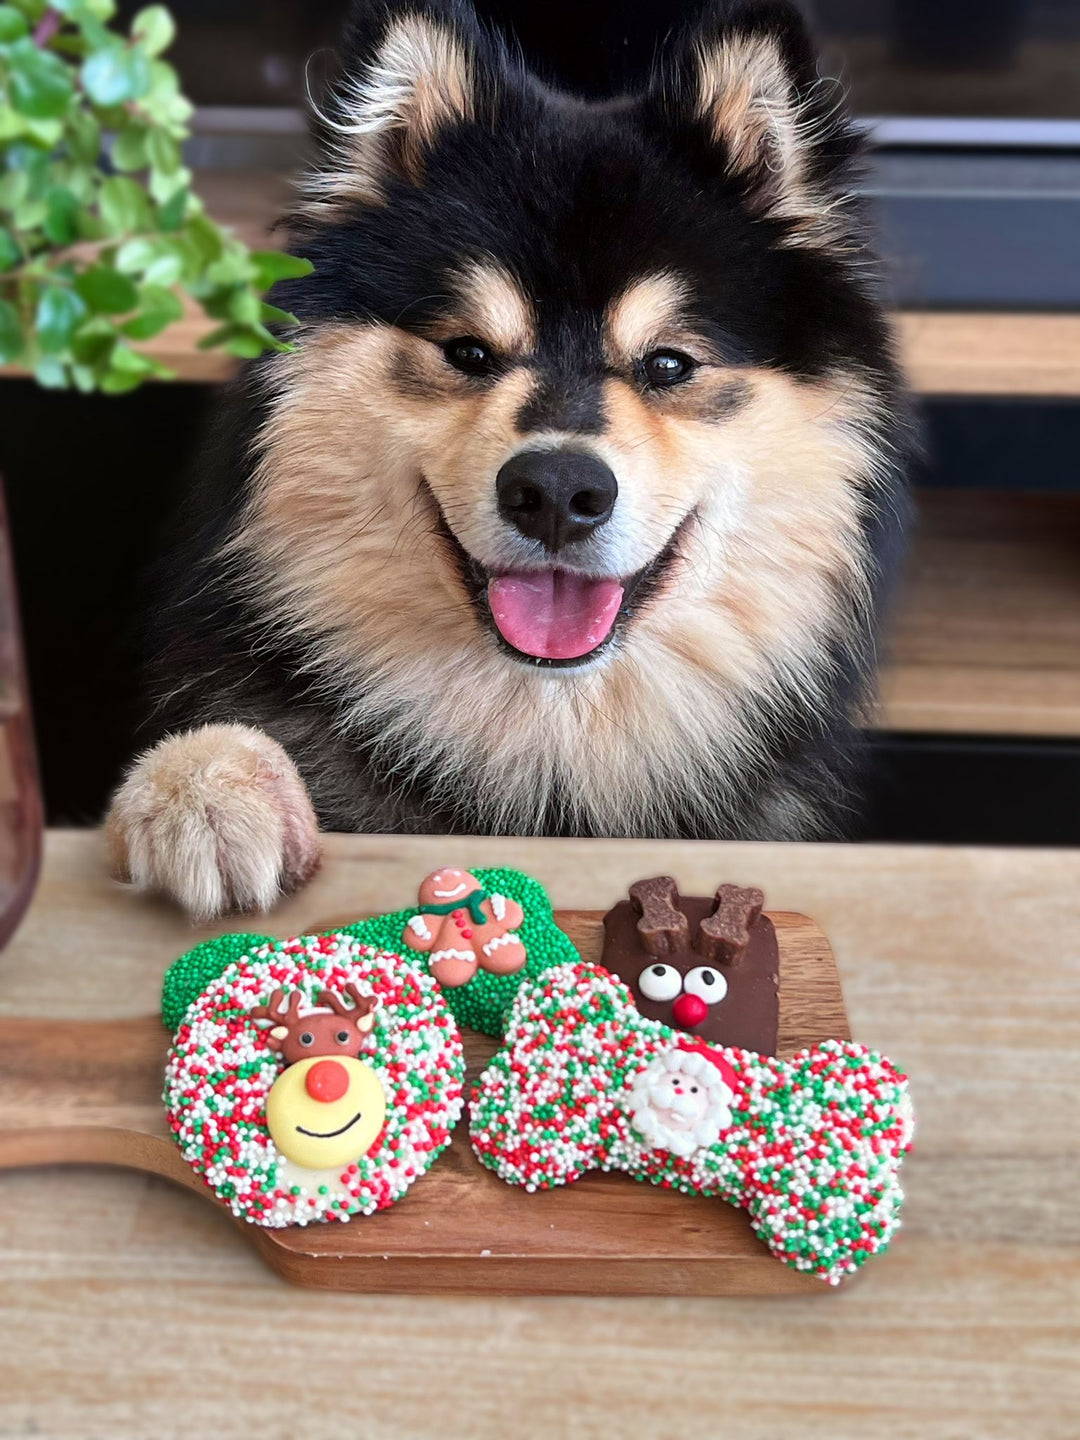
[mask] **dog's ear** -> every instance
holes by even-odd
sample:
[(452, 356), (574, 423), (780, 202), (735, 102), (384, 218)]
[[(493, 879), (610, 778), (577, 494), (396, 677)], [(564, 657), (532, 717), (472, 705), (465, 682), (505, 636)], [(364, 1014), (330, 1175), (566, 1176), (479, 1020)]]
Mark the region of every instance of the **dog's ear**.
[(657, 121), (695, 150), (702, 166), (716, 168), (739, 182), (752, 209), (777, 218), (811, 222), (831, 206), (827, 195), (861, 147), (834, 86), (818, 75), (816, 52), (799, 9), (787, 0), (714, 0), (691, 29), (676, 38), (661, 58), (647, 102)]
[(313, 100), (314, 127), (321, 154), (320, 166), (308, 181), (311, 211), (333, 212), (349, 201), (380, 203), (390, 177), (416, 184), (422, 181), (425, 155), (445, 128), (474, 118), (478, 102), (477, 63), (483, 39), (472, 8), (461, 0), (359, 0), (350, 13), (341, 50), (341, 68), (323, 100)]

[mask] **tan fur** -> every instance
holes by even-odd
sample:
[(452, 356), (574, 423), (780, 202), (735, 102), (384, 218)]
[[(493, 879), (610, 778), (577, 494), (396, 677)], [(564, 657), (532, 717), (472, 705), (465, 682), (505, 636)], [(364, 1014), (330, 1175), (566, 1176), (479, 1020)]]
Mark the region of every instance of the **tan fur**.
[(440, 334), (432, 338), (445, 339), (470, 335), (486, 341), (504, 356), (517, 356), (529, 354), (536, 343), (536, 317), (532, 306), (513, 277), (504, 269), (493, 262), (475, 262), (456, 276), (456, 290), (460, 298), (458, 308), (443, 321)]
[(815, 192), (808, 181), (804, 157), (808, 137), (796, 94), (776, 42), (767, 36), (734, 34), (698, 51), (698, 111), (709, 125), (717, 142), (726, 145), (732, 172), (754, 175), (756, 186), (751, 198), (765, 215), (795, 222), (786, 243), (829, 246), (840, 238), (831, 220), (836, 201)]
[(351, 87), (335, 99), (334, 114), (323, 118), (339, 138), (333, 165), (311, 175), (302, 182), (310, 212), (328, 216), (348, 202), (382, 203), (385, 174), (392, 167), (416, 184), (422, 180), (424, 154), (444, 124), (470, 117), (473, 109), (472, 63), (461, 42), (446, 29), (420, 15), (405, 15), (390, 27), (371, 66)]
[(637, 281), (609, 305), (605, 321), (605, 347), (610, 361), (616, 366), (627, 366), (661, 343), (672, 344), (674, 336), (681, 327), (681, 314), (687, 292), (685, 282), (671, 272), (660, 272)]
[[(642, 395), (624, 378), (606, 384), (607, 429), (587, 443), (610, 464), (620, 482), (619, 506), (604, 532), (626, 575), (650, 561), (691, 513), (682, 556), (657, 599), (636, 618), (620, 644), (578, 672), (531, 669), (500, 653), (468, 601), (434, 524), (425, 482), (463, 546), (490, 568), (509, 542), (496, 513), (493, 478), (506, 457), (527, 442), (514, 430), (514, 417), (535, 380), (524, 367), (484, 390), (457, 376), (432, 344), (385, 330), (344, 326), (323, 328), (279, 365), (280, 389), (263, 436), (263, 458), (248, 516), (234, 549), (273, 624), (308, 642), (312, 672), (342, 696), (343, 720), (375, 733), (386, 767), (435, 766), (445, 777), (447, 795), (474, 794), (489, 830), (526, 831), (537, 828), (554, 786), (564, 795), (568, 820), (611, 834), (664, 833), (664, 789), (672, 776), (703, 789), (721, 813), (738, 786), (738, 755), (752, 753), (753, 735), (741, 716), (746, 696), (765, 710), (783, 682), (815, 698), (826, 643), (849, 626), (865, 586), (858, 517), (872, 461), (860, 433), (869, 400), (843, 379), (808, 384), (770, 370), (733, 371), (709, 365), (676, 391)], [(710, 393), (736, 379), (747, 387), (745, 403), (721, 423), (695, 418)], [(414, 366), (407, 392), (398, 385), (397, 363), (404, 345)], [(729, 771), (716, 773), (717, 746), (735, 761)]]
[(115, 796), (106, 821), (106, 841), (114, 877), (175, 899), (196, 918), (207, 919), (229, 910), (268, 910), (279, 895), (304, 885), (319, 865), (321, 846), (316, 820), (307, 792), (291, 760), (278, 744), (257, 729), (236, 725), (209, 725), (169, 738), (137, 758)]

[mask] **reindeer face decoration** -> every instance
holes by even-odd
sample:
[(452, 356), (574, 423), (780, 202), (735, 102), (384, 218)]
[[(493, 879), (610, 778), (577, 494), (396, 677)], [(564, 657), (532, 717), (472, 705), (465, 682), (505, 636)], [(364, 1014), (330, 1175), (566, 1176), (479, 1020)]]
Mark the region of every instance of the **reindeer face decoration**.
[(386, 1098), (376, 1074), (359, 1056), (371, 1045), (377, 1002), (350, 983), (345, 992), (356, 1004), (349, 1006), (341, 996), (329, 990), (319, 993), (317, 1008), (304, 1007), (300, 993), (275, 990), (268, 1004), (256, 1007), (249, 1013), (256, 1022), (269, 1022), (269, 1046), (282, 1055), (286, 1066), (270, 1091), (266, 1104), (267, 1122), (272, 1141), (283, 1156), (304, 1168), (315, 1170), (339, 1167), (359, 1158), (371, 1148), (382, 1129), (386, 1115)]
[(641, 1014), (713, 1044), (730, 1045), (761, 1054), (775, 1054), (779, 1017), (779, 953), (773, 924), (762, 912), (762, 891), (721, 884), (712, 897), (681, 896), (673, 878), (663, 875), (631, 885), (628, 897), (605, 915), (605, 942), (602, 965), (628, 985)]

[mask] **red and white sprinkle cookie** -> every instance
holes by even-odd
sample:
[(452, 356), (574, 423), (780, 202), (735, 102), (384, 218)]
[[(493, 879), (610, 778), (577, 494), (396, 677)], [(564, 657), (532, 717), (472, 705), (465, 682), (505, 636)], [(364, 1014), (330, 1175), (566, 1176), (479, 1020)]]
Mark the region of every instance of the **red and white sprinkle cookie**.
[(168, 1055), (163, 1096), (171, 1128), (188, 1163), (239, 1218), (274, 1228), (320, 1220), (342, 1220), (383, 1209), (397, 1201), (445, 1148), (463, 1107), (464, 1056), (458, 1027), (431, 975), (400, 956), (377, 951), (344, 934), (268, 942), (229, 966), (189, 1008)]
[(640, 1014), (625, 986), (600, 967), (581, 964), (554, 967), (522, 988), (514, 1004), (505, 1043), (477, 1082), (470, 1108), (472, 1144), (481, 1161), (508, 1182), (533, 1190), (572, 1182), (590, 1169), (619, 1170), (667, 1188), (718, 1197), (748, 1210), (757, 1235), (788, 1265), (834, 1284), (888, 1244), (900, 1221), (899, 1162), (911, 1143), (913, 1123), (906, 1078), (881, 1056), (851, 1042), (827, 1041), (784, 1061), (729, 1047), (713, 1047)]

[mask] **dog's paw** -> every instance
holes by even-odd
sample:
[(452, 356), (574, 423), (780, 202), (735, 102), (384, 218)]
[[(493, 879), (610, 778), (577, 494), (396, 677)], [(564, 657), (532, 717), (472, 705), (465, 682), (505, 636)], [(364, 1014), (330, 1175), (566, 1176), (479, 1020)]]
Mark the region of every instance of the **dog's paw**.
[(322, 851), (316, 818), (303, 781), (282, 746), (260, 731), (237, 723), (205, 726), (164, 740), (137, 759), (113, 799), (104, 827), (114, 876), (142, 889), (168, 894), (196, 919), (208, 919), (230, 911), (267, 910), (281, 894), (293, 891), (306, 882), (318, 867)]

